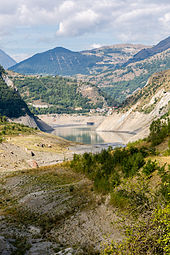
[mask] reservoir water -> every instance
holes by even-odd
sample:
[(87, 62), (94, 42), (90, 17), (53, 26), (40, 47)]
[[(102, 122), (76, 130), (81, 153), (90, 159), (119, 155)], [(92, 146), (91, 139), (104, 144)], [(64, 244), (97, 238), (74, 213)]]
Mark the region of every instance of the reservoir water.
[(52, 133), (58, 136), (68, 140), (71, 141), (85, 144), (90, 145), (102, 145), (106, 144), (115, 145), (119, 144), (121, 145), (126, 143), (134, 134), (125, 133), (117, 132), (98, 132), (96, 131), (94, 126), (82, 125), (65, 125), (61, 126), (53, 126), (54, 130)]

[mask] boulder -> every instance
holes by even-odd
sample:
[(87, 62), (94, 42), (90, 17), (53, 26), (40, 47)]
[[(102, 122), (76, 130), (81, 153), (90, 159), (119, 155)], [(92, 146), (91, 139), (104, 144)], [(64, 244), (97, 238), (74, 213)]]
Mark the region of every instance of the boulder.
[(31, 168), (38, 168), (39, 167), (37, 162), (34, 160), (28, 160), (27, 162)]

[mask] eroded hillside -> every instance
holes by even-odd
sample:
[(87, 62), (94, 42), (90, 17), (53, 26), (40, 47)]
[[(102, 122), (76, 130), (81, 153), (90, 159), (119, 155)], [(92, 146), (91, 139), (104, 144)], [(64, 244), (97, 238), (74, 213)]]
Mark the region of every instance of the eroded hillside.
[(170, 70), (169, 70), (155, 74), (148, 80), (148, 84), (142, 89), (138, 91), (132, 96), (127, 99), (124, 104), (124, 108), (118, 111), (115, 110), (112, 116), (106, 118), (103, 122), (98, 128), (98, 131), (110, 131), (127, 132), (131, 132), (137, 135), (133, 137), (134, 140), (138, 138), (142, 138), (148, 135), (149, 130), (149, 126), (152, 121), (157, 118), (160, 117), (169, 111), (170, 91)]
[[(168, 130), (157, 147), (151, 147), (152, 139), (147, 141), (141, 141), (134, 144), (130, 144), (125, 148), (121, 148), (104, 150), (97, 154), (87, 153), (83, 155), (75, 155), (73, 161), (44, 167), (39, 167), (35, 164), (29, 167), (23, 165), (24, 158), (30, 157), (34, 160), (40, 157), (39, 165), (50, 164), (50, 154), (57, 160), (57, 155), (67, 154), (71, 144), (63, 139), (49, 135), (21, 126), (15, 126), (23, 128), (18, 135), (18, 129), (9, 128), (12, 124), (6, 123), (8, 131), (13, 132), (6, 134), (6, 138), (0, 146), (1, 164), (9, 163), (0, 167), (0, 250), (1, 254), (18, 255), (58, 255), (85, 255), (110, 254), (109, 250), (114, 251), (112, 246), (116, 244), (115, 251), (120, 251), (124, 246), (120, 246), (122, 239), (126, 251), (132, 249), (124, 239), (126, 234), (130, 234), (129, 242), (133, 244), (132, 248), (140, 252), (135, 254), (145, 254), (147, 248), (148, 254), (152, 254), (155, 249), (166, 249), (166, 242), (162, 241), (167, 233), (166, 225), (161, 225), (162, 221), (158, 218), (155, 223), (153, 216), (159, 205), (162, 210), (166, 210), (166, 204), (168, 193), (168, 167), (169, 161)], [(24, 157), (16, 166), (12, 165), (11, 158), (21, 158), (22, 151), (26, 151)], [(138, 236), (139, 221), (143, 230)], [(139, 246), (140, 240), (144, 235), (146, 240)], [(124, 231), (131, 226), (131, 232)], [(158, 236), (158, 240), (154, 238), (154, 232)], [(163, 215), (166, 221), (166, 211)], [(1, 125), (6, 125), (3, 121)], [(147, 222), (147, 228), (144, 227)]]

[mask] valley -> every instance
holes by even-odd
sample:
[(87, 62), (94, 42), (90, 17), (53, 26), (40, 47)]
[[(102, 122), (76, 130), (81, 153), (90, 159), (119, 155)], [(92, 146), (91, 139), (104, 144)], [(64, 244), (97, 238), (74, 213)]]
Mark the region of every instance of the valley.
[[(80, 148), (80, 144), (73, 143), (58, 137), (28, 128), (24, 131), (24, 127), (17, 124), (20, 130), (10, 128), (11, 122), (6, 130), (6, 135), (0, 145), (0, 159), (1, 164), (0, 171), (0, 242), (0, 251), (10, 254), (27, 254), (31, 255), (40, 254), (100, 254), (102, 251), (109, 255), (109, 244), (113, 241), (118, 244), (125, 238), (126, 228), (134, 224), (139, 216), (141, 221), (145, 219), (145, 213), (153, 212), (159, 200), (156, 195), (159, 191), (159, 198), (162, 198), (162, 207), (167, 198), (168, 186), (166, 186), (169, 160), (167, 132), (155, 148), (156, 154), (151, 146), (152, 140), (145, 140), (132, 144), (128, 144), (126, 148), (104, 150), (96, 154), (88, 153), (74, 155), (74, 148)], [(119, 153), (122, 159), (118, 164)], [(112, 171), (112, 167), (120, 170)], [(108, 174), (101, 175), (101, 171)], [(0, 125), (6, 125), (3, 121)], [(152, 201), (153, 195), (156, 200)], [(152, 167), (148, 168), (150, 163)]]
[(170, 107), (170, 66), (169, 43), (170, 37), (153, 46), (124, 44), (102, 47), (95, 49), (78, 52), (72, 51), (59, 47), (35, 55), (11, 67), (7, 70), (0, 66), (0, 254), (5, 255), (131, 255), (165, 255), (169, 253), (169, 189), (170, 145), (169, 137), (170, 127), (169, 115)]

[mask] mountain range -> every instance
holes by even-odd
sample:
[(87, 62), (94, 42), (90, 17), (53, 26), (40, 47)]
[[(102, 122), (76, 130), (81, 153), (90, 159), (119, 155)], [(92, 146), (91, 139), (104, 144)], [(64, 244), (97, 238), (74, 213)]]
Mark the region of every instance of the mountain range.
[(113, 70), (124, 67), (132, 63), (147, 59), (170, 48), (170, 36), (156, 45), (152, 47), (145, 46), (143, 45), (123, 44), (108, 46), (90, 50), (78, 52), (74, 52), (70, 50), (66, 49), (62, 47), (57, 47), (42, 53), (35, 54), (35, 55), (9, 68), (11, 70), (23, 74), (63, 75), (70, 76), (79, 74), (86, 75), (93, 74), (91, 75), (99, 74), (102, 72), (106, 72), (109, 70)]
[(143, 60), (155, 55), (164, 51), (170, 48), (170, 36), (164, 40), (161, 41), (156, 45), (150, 48), (147, 48), (143, 49), (133, 56), (133, 58), (129, 59), (130, 60), (126, 62), (126, 65), (128, 65), (128, 64)]
[(1, 65), (6, 69), (16, 64), (16, 61), (7, 54), (2, 50), (0, 48), (0, 65)]
[(79, 52), (74, 52), (69, 50), (62, 47), (56, 47), (56, 48), (49, 50), (45, 52), (36, 54), (33, 56), (17, 64), (10, 68), (9, 69), (16, 72), (23, 74), (34, 74), (53, 75), (57, 75), (70, 76), (74, 75), (78, 73), (88, 74), (89, 73), (89, 69), (93, 67), (96, 63), (97, 62), (101, 60), (101, 58), (96, 56), (90, 56), (84, 55)]
[[(83, 75), (79, 75), (78, 78), (82, 80), (91, 82), (102, 89), (102, 90), (113, 98), (120, 102), (122, 102), (140, 88), (144, 87), (148, 79), (153, 73), (162, 71), (170, 68), (170, 36), (168, 38), (162, 41), (155, 46), (151, 47), (146, 50), (141, 50), (126, 62), (121, 65), (117, 66), (116, 68), (112, 66), (106, 68), (99, 73), (95, 73), (95, 71), (91, 72), (91, 74), (87, 76)], [(147, 52), (147, 54), (143, 54), (142, 52)]]
[(165, 70), (170, 68), (170, 36), (152, 47), (141, 45), (123, 44), (108, 46), (90, 50), (78, 52), (74, 52), (61, 47), (57, 47), (42, 53), (39, 53), (9, 68), (11, 70), (23, 74), (31, 74), (52, 75), (75, 76), (79, 81), (82, 80), (93, 84), (98, 87), (109, 96), (121, 103), (136, 90), (145, 86), (148, 79), (153, 73)]
[(142, 45), (135, 45), (125, 44), (123, 45), (117, 45), (99, 48), (100, 49), (94, 49), (89, 51), (75, 52), (69, 50), (61, 47), (57, 47), (48, 51), (41, 53), (36, 54), (30, 58), (27, 59), (9, 68), (11, 70), (23, 74), (32, 74), (55, 75), (59, 75), (70, 76), (79, 74), (88, 75), (92, 73), (98, 73), (105, 70), (106, 67), (116, 67), (116, 66), (124, 63), (136, 53), (145, 47)]

